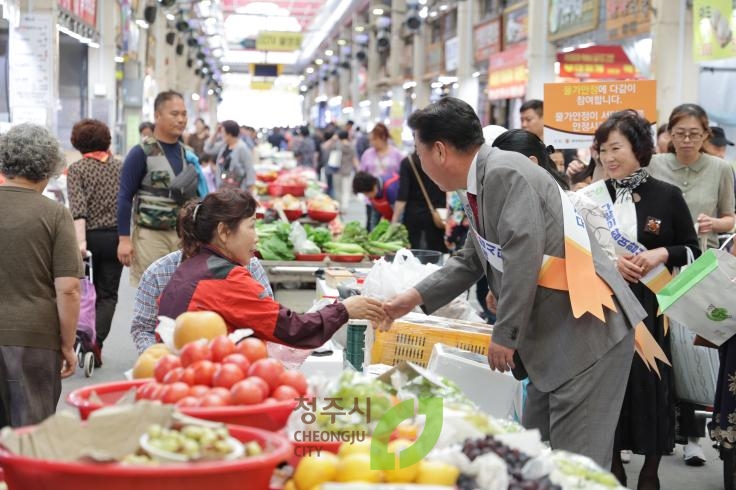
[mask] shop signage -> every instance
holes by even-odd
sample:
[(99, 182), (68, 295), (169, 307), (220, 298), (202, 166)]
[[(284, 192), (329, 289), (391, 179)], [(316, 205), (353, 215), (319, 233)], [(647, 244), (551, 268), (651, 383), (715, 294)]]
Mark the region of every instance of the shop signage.
[(27, 122), (49, 127), (50, 121), (49, 109), (53, 92), (53, 30), (54, 24), (50, 14), (22, 14), (19, 25), (10, 29), (9, 50), (9, 65), (14, 68), (8, 72), (9, 80), (9, 102), (11, 109), (11, 120), (14, 125)]
[(474, 27), (474, 51), (476, 63), (483, 63), (489, 59), (490, 55), (499, 52), (501, 47), (500, 30), (501, 32), (501, 19), (497, 18), (483, 24), (478, 25)]
[(552, 83), (544, 85), (545, 119), (544, 140), (546, 144), (559, 148), (587, 148), (592, 144), (595, 131), (608, 117), (611, 113), (626, 109), (634, 109), (649, 121), (656, 121), (656, 82), (652, 80), (635, 80), (637, 81)]
[(549, 0), (548, 39), (553, 41), (570, 37), (574, 35), (593, 30), (598, 26), (599, 18), (599, 0)]
[(430, 77), (439, 74), (442, 68), (442, 61), (444, 50), (443, 46), (441, 42), (427, 44), (425, 63), (425, 75)]
[(445, 71), (450, 72), (457, 70), (458, 66), (459, 56), (459, 40), (457, 36), (447, 40), (445, 44)]
[(704, 61), (736, 57), (736, 44), (734, 40), (734, 31), (736, 31), (736, 21), (733, 17), (733, 6), (731, 0), (695, 0), (693, 4), (693, 20), (694, 38), (693, 45), (695, 61)]
[(488, 99), (492, 100), (522, 97), (525, 95), (528, 78), (528, 71), (526, 55), (527, 47), (526, 43), (522, 43), (496, 54), (491, 55), (488, 68), (489, 75), (488, 88)]
[(89, 26), (96, 29), (96, 12), (97, 0), (58, 0), (57, 3), (59, 7), (73, 14)]
[(637, 70), (626, 55), (621, 46), (614, 45), (612, 46), (593, 46), (576, 50), (570, 52), (557, 54), (557, 60), (560, 64), (560, 76), (574, 78), (611, 79), (629, 79), (637, 77)]
[(256, 50), (265, 51), (295, 51), (300, 49), (302, 41), (302, 34), (299, 32), (282, 32), (264, 31), (259, 33), (256, 39)]
[(622, 40), (650, 32), (651, 26), (651, 16), (650, 12), (651, 4), (651, 0), (606, 0), (606, 21), (605, 26), (609, 40)]
[(511, 45), (525, 42), (528, 38), (528, 30), (529, 10), (527, 2), (521, 2), (505, 9), (503, 17), (504, 41), (503, 47), (508, 47)]
[(252, 79), (249, 87), (253, 90), (271, 90), (274, 85), (274, 79)]

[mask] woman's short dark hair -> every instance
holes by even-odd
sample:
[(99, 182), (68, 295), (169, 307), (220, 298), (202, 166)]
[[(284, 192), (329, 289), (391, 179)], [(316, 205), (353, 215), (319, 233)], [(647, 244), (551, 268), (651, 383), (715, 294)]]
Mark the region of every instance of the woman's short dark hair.
[(201, 245), (211, 243), (215, 236), (218, 224), (222, 223), (230, 230), (235, 230), (242, 220), (249, 218), (254, 215), (256, 208), (256, 201), (250, 193), (241, 189), (228, 187), (209, 194), (201, 201), (191, 200), (183, 207), (179, 214), (179, 230), (181, 238), (181, 247), (183, 251), (183, 258), (188, 258), (198, 253)]
[(360, 171), (355, 174), (352, 184), (353, 193), (357, 194), (372, 191), (378, 183), (378, 178), (369, 173), (364, 171)]
[(388, 141), (390, 134), (388, 129), (386, 125), (382, 123), (376, 123), (371, 132), (372, 136), (379, 139), (383, 141)]
[(338, 138), (341, 140), (348, 140), (349, 138), (349, 134), (348, 132), (344, 130), (340, 130), (338, 133)]
[(559, 185), (565, 189), (569, 189), (569, 186), (564, 175), (559, 172), (549, 156), (549, 151), (553, 148), (545, 146), (544, 142), (535, 134), (523, 129), (514, 129), (505, 132), (498, 136), (494, 141), (492, 146), (507, 151), (511, 151), (520, 153), (528, 157), (534, 156), (540, 166), (544, 169), (556, 180)]
[(83, 154), (98, 151), (106, 151), (110, 148), (111, 140), (111, 134), (107, 125), (99, 120), (91, 119), (83, 119), (73, 126), (70, 140), (73, 147)]
[(606, 143), (612, 131), (618, 131), (628, 140), (632, 147), (632, 150), (641, 167), (648, 166), (654, 153), (654, 142), (652, 132), (651, 124), (633, 109), (628, 109), (611, 114), (606, 121), (599, 126), (594, 135), (594, 148), (598, 153), (602, 144)]
[(240, 133), (240, 127), (236, 121), (232, 120), (227, 120), (223, 122), (222, 121), (221, 125), (225, 133), (229, 135), (234, 137), (238, 137)]
[(470, 105), (459, 99), (452, 97), (445, 97), (423, 109), (415, 111), (408, 120), (408, 124), (422, 143), (431, 145), (439, 140), (450, 144), (460, 152), (466, 153), (474, 150), (481, 146), (485, 141), (480, 120)]
[[(670, 133), (676, 124), (680, 122), (683, 119), (690, 117), (696, 118), (701, 124), (705, 137), (702, 141), (705, 141), (711, 137), (712, 133), (711, 134), (709, 119), (705, 110), (700, 105), (689, 103), (682, 104), (674, 108), (671, 113), (667, 125), (667, 129)], [(674, 143), (670, 142), (668, 146), (668, 151), (671, 153), (675, 153)], [(701, 152), (704, 151), (701, 145)]]

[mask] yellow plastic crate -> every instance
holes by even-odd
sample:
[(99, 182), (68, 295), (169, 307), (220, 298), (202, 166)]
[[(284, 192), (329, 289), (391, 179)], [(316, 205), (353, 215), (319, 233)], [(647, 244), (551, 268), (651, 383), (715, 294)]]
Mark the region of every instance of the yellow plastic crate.
[(371, 351), (371, 362), (375, 364), (395, 365), (402, 361), (408, 361), (426, 367), (429, 361), (434, 345), (440, 343), (486, 356), (492, 333), (492, 326), (467, 322), (448, 320), (452, 325), (440, 325), (420, 324), (403, 321), (395, 321), (389, 332), (375, 331), (375, 338)]

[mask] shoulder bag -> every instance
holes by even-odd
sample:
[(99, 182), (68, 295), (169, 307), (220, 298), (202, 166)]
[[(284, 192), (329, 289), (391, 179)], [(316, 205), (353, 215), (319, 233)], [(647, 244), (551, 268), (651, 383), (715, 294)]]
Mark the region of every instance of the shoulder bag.
[(433, 221), (436, 227), (441, 229), (445, 229), (445, 222), (433, 205), (429, 197), (420, 175), (415, 166), (414, 162), (413, 155), (409, 155), (408, 160), (413, 172), (416, 177), (425, 200), (428, 207), (432, 216)]

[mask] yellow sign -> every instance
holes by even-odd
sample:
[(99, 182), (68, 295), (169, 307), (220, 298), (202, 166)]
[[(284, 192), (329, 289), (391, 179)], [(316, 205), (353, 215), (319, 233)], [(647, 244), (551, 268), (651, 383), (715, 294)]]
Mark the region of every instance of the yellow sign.
[(250, 86), (251, 90), (271, 90), (275, 83), (271, 80), (252, 80)]
[(256, 42), (256, 50), (265, 51), (295, 51), (300, 49), (302, 41), (302, 34), (299, 32), (260, 32), (257, 37)]
[(736, 22), (732, 17), (733, 7), (731, 0), (695, 0), (693, 7), (693, 18), (694, 40), (693, 45), (695, 61), (702, 61), (736, 57), (736, 43), (734, 39), (734, 30), (736, 30)]

